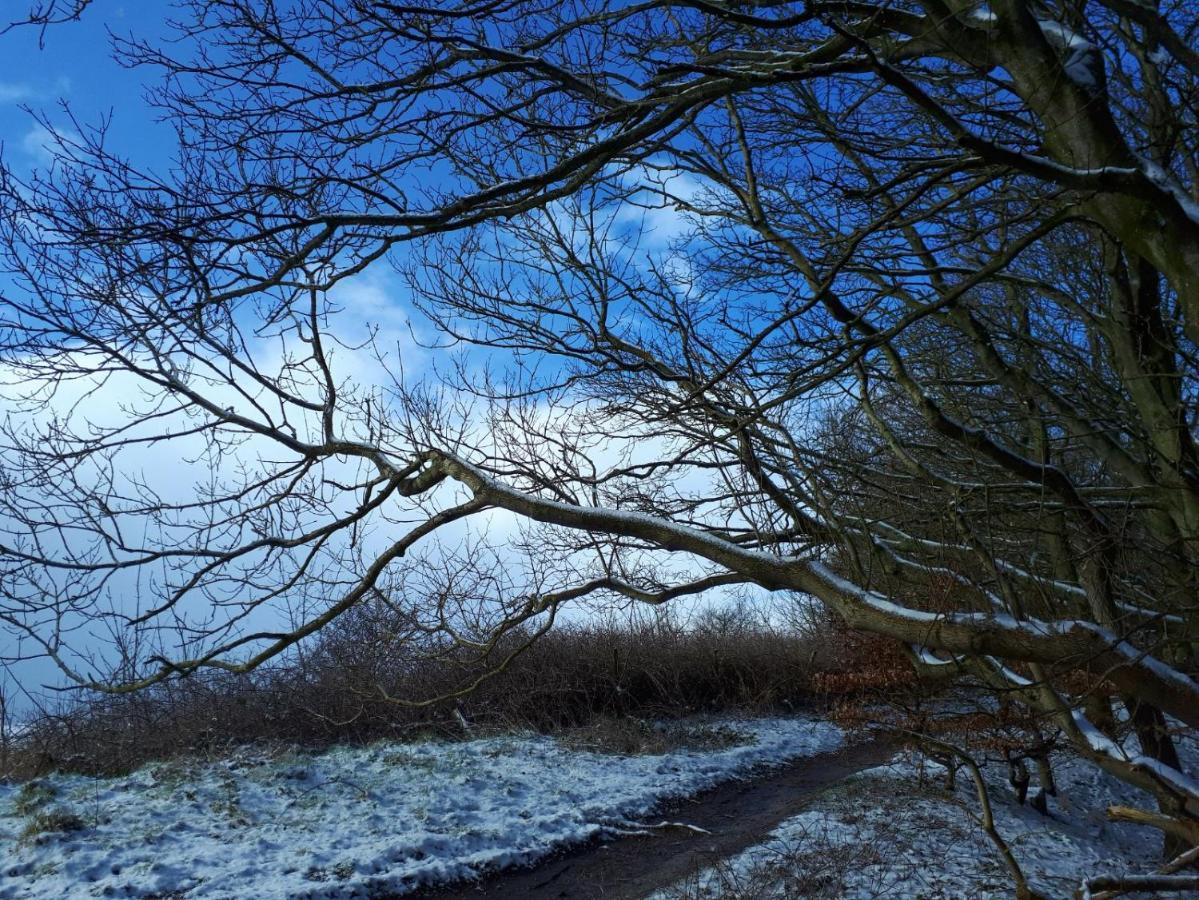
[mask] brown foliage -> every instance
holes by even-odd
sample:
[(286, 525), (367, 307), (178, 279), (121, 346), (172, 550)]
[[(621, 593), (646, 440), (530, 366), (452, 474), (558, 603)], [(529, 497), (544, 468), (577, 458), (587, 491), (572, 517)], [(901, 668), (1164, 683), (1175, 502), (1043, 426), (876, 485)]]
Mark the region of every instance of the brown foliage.
[(832, 652), (827, 657), (825, 670), (815, 674), (813, 680), (817, 690), (831, 698), (860, 697), (867, 695), (876, 696), (911, 690), (916, 684), (915, 671), (895, 640), (874, 634), (850, 630), (831, 617), (827, 625)]

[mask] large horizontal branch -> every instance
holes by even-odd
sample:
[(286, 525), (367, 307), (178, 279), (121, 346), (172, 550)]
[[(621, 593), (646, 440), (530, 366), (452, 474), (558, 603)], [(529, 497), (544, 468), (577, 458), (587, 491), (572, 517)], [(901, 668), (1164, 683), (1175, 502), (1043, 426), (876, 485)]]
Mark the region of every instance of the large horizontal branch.
[(852, 583), (818, 560), (787, 558), (739, 546), (719, 536), (640, 512), (575, 505), (541, 498), (505, 484), (458, 457), (433, 451), (422, 457), (428, 467), (414, 476), (425, 484), (435, 480), (434, 472), (461, 482), (471, 490), (476, 500), (548, 524), (643, 540), (667, 550), (691, 553), (720, 565), (770, 590), (792, 590), (813, 595), (837, 611), (850, 627), (886, 635), (906, 643), (959, 654), (990, 655), (1009, 660), (1078, 667), (1109, 679), (1122, 691), (1150, 703), (1191, 726), (1199, 726), (1199, 686), (1192, 679), (1094, 623), (1080, 620), (1045, 621), (979, 613), (936, 614), (906, 607), (874, 591)]

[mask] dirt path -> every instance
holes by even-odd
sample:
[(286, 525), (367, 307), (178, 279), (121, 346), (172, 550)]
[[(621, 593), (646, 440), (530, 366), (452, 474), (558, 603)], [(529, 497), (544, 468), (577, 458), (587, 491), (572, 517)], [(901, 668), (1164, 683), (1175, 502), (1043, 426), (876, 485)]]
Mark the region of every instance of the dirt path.
[(618, 838), (607, 842), (594, 842), (562, 852), (531, 869), (502, 871), (478, 881), (421, 892), (416, 895), (451, 900), (536, 900), (552, 898), (632, 900), (669, 885), (714, 862), (733, 855), (761, 840), (784, 819), (797, 813), (804, 798), (863, 769), (877, 765), (889, 758), (894, 749), (884, 742), (873, 742), (800, 759), (789, 765), (749, 780), (726, 783), (687, 800), (673, 801), (645, 819), (679, 821), (705, 829), (709, 835), (674, 827), (651, 836)]

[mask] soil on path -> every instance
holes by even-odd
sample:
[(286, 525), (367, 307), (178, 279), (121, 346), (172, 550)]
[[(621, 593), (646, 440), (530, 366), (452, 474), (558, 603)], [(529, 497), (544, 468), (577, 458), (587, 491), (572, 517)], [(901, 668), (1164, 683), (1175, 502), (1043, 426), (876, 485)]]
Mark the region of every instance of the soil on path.
[(708, 834), (677, 827), (658, 830), (650, 836), (623, 837), (571, 847), (529, 869), (507, 869), (476, 880), (408, 895), (453, 900), (546, 900), (553, 898), (631, 900), (644, 897), (761, 841), (783, 820), (799, 812), (803, 800), (859, 771), (884, 763), (895, 750), (889, 742), (875, 741), (799, 759), (782, 768), (770, 770), (755, 777), (723, 784), (694, 797), (665, 804), (645, 821), (674, 820), (705, 830)]

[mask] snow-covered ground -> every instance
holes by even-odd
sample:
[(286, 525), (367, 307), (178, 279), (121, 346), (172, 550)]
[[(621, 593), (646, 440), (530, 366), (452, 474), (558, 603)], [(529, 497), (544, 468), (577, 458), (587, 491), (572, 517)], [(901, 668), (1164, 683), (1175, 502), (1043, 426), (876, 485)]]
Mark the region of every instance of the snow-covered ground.
[(731, 723), (745, 740), (725, 749), (679, 750), (659, 755), (617, 756), (568, 748), (550, 738), (531, 735), (489, 738), (457, 743), (435, 741), (337, 749), (317, 755), (246, 750), (220, 761), (184, 760), (148, 766), (124, 778), (102, 779), (57, 775), (30, 786), (0, 785), (0, 898), (84, 898), (99, 897), (220, 898), (363, 897), (463, 877), (498, 866), (532, 862), (561, 845), (627, 827), (665, 798), (686, 796), (760, 766), (836, 748), (842, 739), (838, 728), (821, 721), (789, 717)]
[[(832, 724), (802, 717), (696, 725), (694, 749), (633, 756), (599, 753), (536, 735), (518, 735), (457, 742), (383, 743), (316, 754), (245, 749), (219, 761), (188, 759), (148, 766), (128, 776), (110, 779), (58, 776), (25, 785), (0, 785), (0, 898), (220, 898), (361, 897), (394, 893), (538, 859), (566, 844), (633, 829), (658, 802), (694, 793), (760, 766), (835, 749), (843, 738)], [(978, 809), (973, 783), (963, 770), (953, 793), (945, 790), (940, 767), (900, 753), (889, 764), (860, 773), (808, 800), (799, 814), (782, 823), (765, 841), (656, 896), (663, 898), (951, 898), (1012, 896), (1012, 882), (994, 847), (969, 816)], [(985, 767), (998, 825), (1033, 887), (1049, 897), (1071, 897), (1083, 876), (1147, 872), (1155, 865), (1158, 837), (1150, 830), (1107, 822), (1103, 811), (1110, 803), (1144, 805), (1146, 798), (1085, 763), (1062, 757), (1054, 762), (1060, 795), (1050, 800), (1050, 817), (1017, 804), (1000, 765)], [(1192, 771), (1199, 768), (1199, 746), (1188, 738), (1181, 747)], [(730, 726), (740, 738), (726, 747)]]
[[(654, 900), (698, 900), (702, 898), (921, 898), (925, 900), (957, 900), (961, 898), (1008, 898), (1014, 895), (1013, 882), (993, 844), (969, 816), (979, 810), (974, 784), (965, 770), (959, 772), (954, 793), (944, 787), (944, 769), (903, 752), (886, 765), (860, 772), (806, 803), (807, 810), (783, 822), (765, 841), (654, 896)], [(1001, 765), (983, 766), (998, 830), (1018, 860), (1031, 887), (1049, 898), (1073, 897), (1083, 878), (1103, 874), (1148, 874), (1157, 863), (1161, 837), (1150, 829), (1107, 821), (1103, 811), (1113, 802), (1144, 807), (1149, 798), (1086, 763), (1063, 756), (1055, 759), (1054, 771), (1060, 794), (1049, 800), (1050, 817), (1018, 804)], [(1184, 741), (1181, 747), (1193, 772), (1199, 759), (1194, 741)]]

